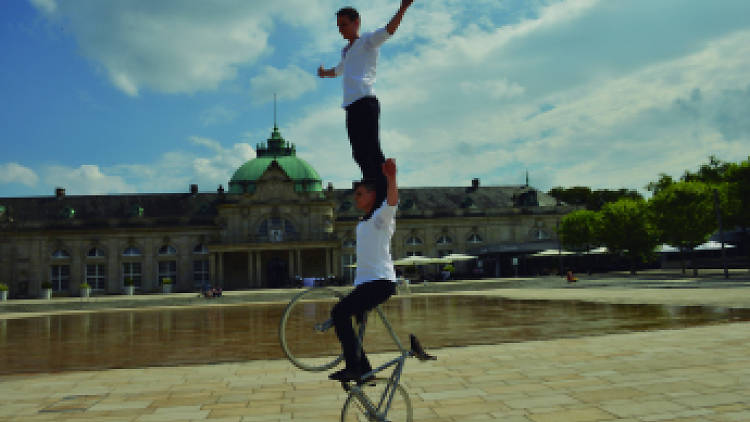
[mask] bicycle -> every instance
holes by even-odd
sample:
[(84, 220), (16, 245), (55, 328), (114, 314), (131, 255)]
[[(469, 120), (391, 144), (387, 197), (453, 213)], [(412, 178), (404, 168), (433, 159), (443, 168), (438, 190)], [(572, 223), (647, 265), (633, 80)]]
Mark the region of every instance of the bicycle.
[[(343, 359), (339, 342), (332, 327), (334, 322), (330, 319), (331, 308), (344, 296), (339, 291), (325, 287), (307, 289), (293, 297), (283, 312), (279, 327), (279, 336), (282, 349), (289, 360), (298, 368), (309, 371), (325, 371), (338, 365)], [(412, 408), (408, 393), (400, 383), (401, 375), (407, 358), (414, 357), (422, 361), (435, 360), (435, 357), (425, 352), (414, 334), (410, 334), (410, 348), (406, 349), (388, 321), (380, 306), (374, 308), (399, 350), (399, 356), (363, 375), (359, 380), (350, 382), (341, 382), (343, 390), (347, 392), (347, 397), (342, 408), (341, 421), (397, 422), (412, 422)], [(367, 323), (367, 313), (356, 321), (355, 328), (358, 340), (362, 344)], [(382, 392), (366, 392), (364, 387), (374, 387), (385, 380)], [(376, 374), (391, 367), (394, 369), (388, 378), (375, 378)], [(314, 341), (310, 338), (310, 334), (315, 334)]]

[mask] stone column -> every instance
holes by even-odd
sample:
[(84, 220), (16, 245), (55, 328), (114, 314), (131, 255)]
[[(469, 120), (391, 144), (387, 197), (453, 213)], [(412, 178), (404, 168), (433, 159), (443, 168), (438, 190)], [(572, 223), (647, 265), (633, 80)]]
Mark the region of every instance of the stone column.
[(328, 277), (331, 273), (331, 248), (325, 248), (325, 257), (326, 271), (325, 276)]
[(290, 249), (288, 255), (289, 256), (288, 263), (288, 272), (289, 278), (290, 280), (294, 278), (295, 274), (294, 269), (295, 269), (294, 262), (295, 255), (294, 250)]
[(297, 272), (297, 273), (300, 277), (304, 277), (303, 274), (303, 269), (301, 255), (301, 249), (297, 248), (299, 249), (296, 249)]
[(256, 287), (260, 288), (264, 287), (262, 282), (261, 265), (262, 267), (261, 256), (262, 255), (260, 251), (259, 251), (255, 253), (256, 263), (255, 268), (256, 276), (255, 283)]
[(224, 286), (224, 252), (219, 252), (218, 255), (218, 277), (217, 284), (223, 288)]
[(332, 263), (333, 275), (336, 277), (341, 277), (342, 275), (342, 264), (340, 251), (336, 249), (332, 249)]
[(217, 279), (217, 264), (216, 253), (210, 253), (209, 256), (209, 282), (211, 286), (215, 286)]
[(253, 273), (253, 252), (248, 250), (247, 255), (247, 263), (248, 261), (247, 272), (248, 286), (249, 288), (253, 288), (255, 283), (254, 284)]

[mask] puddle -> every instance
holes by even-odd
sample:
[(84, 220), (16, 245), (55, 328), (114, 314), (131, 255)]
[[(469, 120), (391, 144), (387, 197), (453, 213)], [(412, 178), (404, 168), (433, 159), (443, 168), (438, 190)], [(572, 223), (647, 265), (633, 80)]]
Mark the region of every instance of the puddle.
[[(284, 358), (278, 340), (278, 324), (284, 304), (251, 304), (234, 306), (161, 309), (57, 315), (19, 319), (0, 320), (0, 375), (74, 370), (196, 364)], [(442, 296), (394, 297), (385, 306), (386, 314), (402, 339), (407, 341), (409, 332), (415, 332), (427, 348), (527, 341), (662, 329), (674, 329), (700, 325), (750, 320), (750, 310), (692, 306), (630, 305), (559, 301), (522, 301), (471, 296)], [(393, 350), (392, 342), (377, 319), (371, 317), (365, 344), (368, 352)]]

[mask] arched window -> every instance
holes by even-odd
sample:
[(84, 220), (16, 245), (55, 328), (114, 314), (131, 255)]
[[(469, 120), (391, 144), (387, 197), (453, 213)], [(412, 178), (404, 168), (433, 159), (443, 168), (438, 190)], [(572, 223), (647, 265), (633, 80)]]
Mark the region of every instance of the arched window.
[(419, 237), (415, 236), (411, 236), (405, 242), (407, 246), (419, 246), (423, 244), (423, 242)]
[(177, 253), (176, 249), (173, 247), (169, 245), (164, 245), (158, 250), (158, 255), (163, 256), (167, 256), (176, 255)]
[(123, 256), (130, 257), (135, 257), (142, 256), (142, 254), (141, 250), (136, 247), (130, 247), (126, 248), (123, 252)]
[(100, 258), (105, 256), (105, 255), (102, 249), (95, 247), (90, 249), (87, 253), (87, 257), (90, 258)]
[(453, 239), (449, 236), (445, 235), (441, 235), (437, 240), (437, 245), (448, 245), (453, 243)]
[(478, 234), (477, 233), (473, 233), (468, 237), (467, 242), (470, 243), (482, 243), (483, 241), (482, 237)]
[(65, 259), (70, 258), (70, 254), (66, 251), (62, 249), (58, 249), (52, 254), (52, 258), (57, 259)]
[(416, 256), (422, 256), (422, 252), (420, 251), (407, 251), (406, 254), (407, 257)]

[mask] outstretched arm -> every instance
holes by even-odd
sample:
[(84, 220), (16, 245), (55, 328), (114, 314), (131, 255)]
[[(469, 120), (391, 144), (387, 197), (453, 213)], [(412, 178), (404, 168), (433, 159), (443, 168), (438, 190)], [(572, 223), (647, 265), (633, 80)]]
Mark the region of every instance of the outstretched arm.
[(413, 2), (413, 0), (401, 0), (401, 5), (399, 9), (386, 26), (386, 30), (391, 36), (396, 32), (406, 11)]
[(398, 203), (398, 188), (396, 178), (397, 169), (395, 159), (389, 157), (382, 165), (382, 170), (387, 180), (387, 204), (390, 206), (396, 206)]

